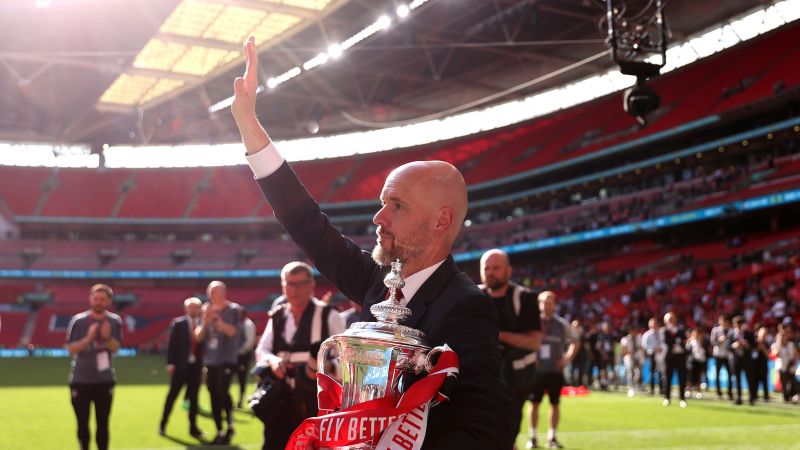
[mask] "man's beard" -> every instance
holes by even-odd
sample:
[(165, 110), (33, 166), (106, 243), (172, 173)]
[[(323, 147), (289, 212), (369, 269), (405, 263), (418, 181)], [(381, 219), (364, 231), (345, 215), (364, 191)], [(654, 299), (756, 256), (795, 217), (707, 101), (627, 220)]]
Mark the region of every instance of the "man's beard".
[(99, 314), (103, 313), (106, 309), (105, 306), (92, 306), (92, 308), (91, 308), (94, 313)]
[(496, 290), (504, 287), (508, 284), (508, 280), (500, 280), (502, 279), (492, 277), (484, 280), (484, 283), (488, 288), (492, 290)]
[(373, 260), (380, 265), (385, 267), (390, 266), (392, 262), (399, 259), (401, 263), (406, 264), (422, 255), (425, 249), (424, 245), (413, 246), (404, 244), (398, 240), (397, 236), (392, 234), (392, 246), (388, 251), (383, 248), (380, 243), (376, 243), (375, 247), (373, 248), (372, 255)]

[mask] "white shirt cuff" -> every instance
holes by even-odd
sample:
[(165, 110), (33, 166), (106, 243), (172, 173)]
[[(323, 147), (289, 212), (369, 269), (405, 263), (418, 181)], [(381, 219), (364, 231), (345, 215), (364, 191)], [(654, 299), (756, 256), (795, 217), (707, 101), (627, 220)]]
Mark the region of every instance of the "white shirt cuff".
[(272, 142), (256, 154), (246, 156), (247, 161), (256, 179), (264, 178), (270, 175), (278, 169), (282, 165), (285, 160), (281, 154), (278, 151)]

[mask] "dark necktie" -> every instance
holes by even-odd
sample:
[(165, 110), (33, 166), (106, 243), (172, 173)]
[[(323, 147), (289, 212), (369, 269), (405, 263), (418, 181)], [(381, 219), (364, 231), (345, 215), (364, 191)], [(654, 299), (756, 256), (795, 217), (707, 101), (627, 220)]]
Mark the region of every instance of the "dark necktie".
[[(395, 292), (395, 298), (398, 303), (402, 303), (402, 301), (404, 298), (403, 293), (401, 289), (397, 289)], [(385, 298), (387, 300), (389, 299), (391, 294), (391, 290), (387, 290), (387, 292)]]

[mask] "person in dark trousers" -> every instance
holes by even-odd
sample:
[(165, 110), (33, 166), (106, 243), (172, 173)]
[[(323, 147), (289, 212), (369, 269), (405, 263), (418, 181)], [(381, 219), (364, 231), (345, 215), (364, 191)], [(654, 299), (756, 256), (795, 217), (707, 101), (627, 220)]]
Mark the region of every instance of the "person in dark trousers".
[(577, 337), (575, 331), (568, 322), (556, 314), (557, 300), (556, 294), (550, 291), (543, 291), (538, 298), (541, 317), (542, 340), (537, 356), (537, 374), (531, 399), (532, 403), (529, 432), (531, 436), (526, 448), (530, 449), (538, 447), (537, 434), (539, 407), (547, 391), (551, 406), (549, 426), (547, 437), (547, 447), (551, 449), (563, 448), (556, 435), (560, 417), (560, 396), (564, 383), (563, 371), (571, 362), (576, 349)]
[(575, 355), (570, 366), (570, 384), (575, 387), (582, 386), (587, 386), (591, 385), (591, 347), (587, 340), (587, 335), (582, 326), (578, 320), (573, 320), (571, 324), (578, 337), (578, 342), (576, 345)]
[(678, 326), (676, 314), (669, 312), (664, 317), (664, 326), (662, 330), (662, 339), (665, 355), (665, 369), (662, 388), (664, 395), (663, 406), (669, 406), (671, 402), (671, 389), (673, 374), (677, 372), (679, 387), (680, 408), (685, 408), (687, 405), (685, 397), (687, 378), (687, 347), (686, 330)]
[(733, 324), (732, 341), (732, 349), (734, 353), (734, 373), (736, 381), (736, 397), (735, 404), (742, 405), (742, 395), (743, 381), (747, 380), (749, 391), (749, 401), (751, 405), (755, 403), (756, 395), (756, 386), (752, 376), (752, 370), (753, 362), (752, 353), (756, 346), (755, 335), (748, 327), (741, 316), (737, 316), (732, 320)]
[(461, 230), (468, 208), (466, 184), (457, 168), (443, 161), (414, 161), (396, 168), (387, 176), (380, 196), (381, 206), (373, 218), (376, 228), (376, 244), (371, 254), (343, 235), (328, 219), (275, 146), (258, 120), (255, 110), (258, 64), (255, 40), (251, 37), (245, 45), (246, 66), (245, 76), (235, 79), (232, 111), (247, 153), (247, 159), (259, 186), (278, 220), (293, 240), (313, 262), (317, 269), (349, 299), (362, 305), (361, 321), (376, 321), (369, 308), (386, 298), (387, 289), (383, 281), (391, 263), (399, 259), (402, 263), (402, 275), (405, 281), (401, 300), (413, 314), (401, 324), (423, 331), (430, 346), (448, 345), (458, 356), (460, 365), (458, 381), (447, 400), (430, 410), (422, 449), (505, 450), (511, 448), (511, 406), (509, 388), (502, 379), (497, 311), (466, 273), (459, 270), (451, 253), (453, 244)]
[[(206, 371), (206, 383), (211, 399), (212, 415), (218, 432), (211, 444), (229, 444), (234, 434), (233, 417), (233, 403), (229, 390), (238, 359), (239, 337), (242, 309), (238, 304), (231, 302), (227, 299), (227, 287), (222, 281), (212, 281), (207, 288), (207, 295), (210, 300), (208, 304), (204, 305), (201, 325), (195, 329), (196, 340), (204, 342), (204, 360)], [(223, 411), (227, 425), (227, 432), (223, 428)]]
[(501, 351), (504, 361), (503, 374), (512, 390), (512, 435), (515, 440), (519, 431), (524, 405), (531, 395), (535, 374), (536, 353), (541, 342), (541, 328), (537, 294), (511, 281), (512, 267), (507, 253), (498, 249), (492, 249), (483, 254), (480, 261), (481, 279), (482, 283), (479, 287), (492, 301), (497, 308), (499, 321)]
[(768, 377), (768, 365), (770, 350), (770, 343), (767, 341), (768, 329), (763, 326), (756, 331), (756, 343), (754, 352), (750, 353), (753, 359), (753, 379), (755, 386), (756, 396), (760, 386), (763, 391), (763, 399), (766, 403), (770, 401)]
[(261, 368), (269, 369), (269, 376), (282, 380), (294, 387), (282, 408), (282, 414), (265, 421), (263, 450), (283, 450), (292, 432), (307, 418), (317, 415), (316, 365), (309, 363), (316, 358), (316, 352), (311, 353), (312, 348), (332, 335), (345, 332), (345, 321), (332, 306), (327, 305), (314, 297), (315, 283), (311, 266), (302, 262), (293, 262), (285, 265), (281, 272), (282, 288), (287, 301), (271, 311), (270, 317), (256, 349), (256, 373), (262, 373)]
[(715, 363), (717, 397), (721, 400), (723, 395), (721, 385), (721, 373), (724, 368), (728, 378), (728, 386), (727, 391), (729, 400), (733, 401), (733, 383), (732, 358), (733, 358), (731, 346), (732, 340), (732, 332), (730, 320), (727, 316), (721, 315), (718, 320), (718, 325), (712, 329), (710, 336), (710, 340), (712, 347), (712, 353)]
[(185, 397), (189, 405), (188, 417), (190, 426), (189, 430), (190, 435), (198, 439), (203, 435), (197, 426), (198, 404), (198, 393), (202, 375), (202, 345), (196, 340), (195, 329), (199, 325), (202, 307), (202, 303), (198, 298), (192, 297), (184, 301), (185, 315), (175, 318), (171, 323), (167, 351), (167, 372), (170, 377), (170, 385), (159, 426), (159, 435), (166, 436), (166, 426), (175, 401), (181, 390), (186, 386)]
[(256, 332), (254, 323), (247, 315), (246, 311), (242, 310), (242, 316), (241, 329), (240, 331), (241, 335), (237, 366), (237, 376), (239, 387), (239, 398), (237, 406), (240, 410), (243, 406), (245, 391), (247, 384), (248, 376), (250, 369), (250, 365), (253, 359), (254, 348), (256, 343)]
[(112, 355), (119, 350), (122, 337), (122, 322), (119, 316), (108, 311), (114, 293), (106, 284), (97, 284), (91, 287), (89, 297), (90, 309), (72, 317), (68, 327), (66, 346), (72, 358), (69, 382), (72, 404), (77, 420), (77, 435), (81, 450), (88, 450), (90, 446), (89, 419), (91, 404), (94, 404), (96, 423), (95, 441), (99, 450), (106, 450), (109, 446), (109, 418), (116, 381), (116, 374), (112, 364)]
[[(588, 327), (585, 335), (585, 339), (590, 350), (589, 355), (589, 379), (588, 386), (594, 386), (596, 381), (598, 388), (605, 389), (601, 384), (600, 372), (602, 363), (600, 355), (597, 349), (600, 332), (599, 325), (598, 323), (591, 323)], [(597, 376), (594, 375), (596, 371)]]

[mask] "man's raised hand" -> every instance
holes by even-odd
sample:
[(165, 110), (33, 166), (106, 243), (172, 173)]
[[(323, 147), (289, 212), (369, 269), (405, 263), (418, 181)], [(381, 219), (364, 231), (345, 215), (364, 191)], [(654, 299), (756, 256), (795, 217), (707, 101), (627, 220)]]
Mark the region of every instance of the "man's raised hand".
[(234, 82), (234, 98), (231, 108), (232, 114), (242, 137), (248, 154), (253, 154), (259, 151), (270, 143), (269, 137), (259, 123), (256, 114), (256, 101), (258, 85), (258, 62), (255, 39), (252, 35), (244, 44), (244, 50), (246, 65), (244, 76), (236, 78)]
[(242, 120), (250, 120), (255, 118), (255, 107), (258, 84), (258, 59), (256, 53), (255, 39), (251, 35), (244, 45), (244, 50), (246, 65), (245, 72), (243, 77), (237, 77), (234, 82), (234, 99), (231, 107), (234, 118), (238, 123)]

